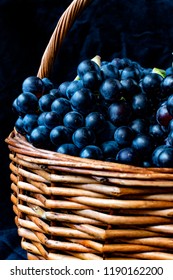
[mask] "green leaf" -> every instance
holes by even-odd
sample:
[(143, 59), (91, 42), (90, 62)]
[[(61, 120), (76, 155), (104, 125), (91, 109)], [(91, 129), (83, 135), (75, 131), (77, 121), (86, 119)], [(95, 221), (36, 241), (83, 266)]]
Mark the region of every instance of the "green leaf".
[(166, 75), (166, 71), (162, 69), (157, 68), (153, 68), (152, 73), (156, 73), (160, 75), (161, 75), (164, 79)]

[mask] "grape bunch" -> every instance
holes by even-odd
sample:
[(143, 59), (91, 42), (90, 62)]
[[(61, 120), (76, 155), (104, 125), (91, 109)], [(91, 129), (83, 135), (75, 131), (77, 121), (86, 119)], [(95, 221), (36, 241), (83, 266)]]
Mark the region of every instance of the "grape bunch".
[(13, 102), (12, 109), (16, 113), (15, 128), (20, 134), (25, 135), (27, 141), (37, 148), (46, 149), (60, 153), (83, 158), (87, 158), (144, 167), (173, 167), (173, 70), (172, 66), (164, 70), (156, 68), (144, 68), (139, 63), (128, 58), (114, 58), (110, 61), (102, 61), (97, 55), (94, 59), (86, 59), (80, 62), (77, 67), (77, 74), (76, 78), (70, 81), (65, 81), (57, 86), (48, 78), (40, 78), (36, 76), (30, 76), (25, 79), (22, 84), (22, 91)]

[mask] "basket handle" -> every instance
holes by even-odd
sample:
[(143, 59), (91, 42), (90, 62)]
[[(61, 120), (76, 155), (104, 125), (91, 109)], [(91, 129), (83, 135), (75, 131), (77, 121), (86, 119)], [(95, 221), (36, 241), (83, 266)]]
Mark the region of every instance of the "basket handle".
[(58, 52), (67, 33), (73, 24), (75, 20), (78, 16), (83, 10), (92, 0), (73, 0), (72, 2), (64, 12), (61, 16), (57, 24), (46, 48), (44, 52), (42, 57), (40, 66), (38, 71), (37, 76), (41, 78), (48, 77), (46, 78), (50, 77), (53, 65)]

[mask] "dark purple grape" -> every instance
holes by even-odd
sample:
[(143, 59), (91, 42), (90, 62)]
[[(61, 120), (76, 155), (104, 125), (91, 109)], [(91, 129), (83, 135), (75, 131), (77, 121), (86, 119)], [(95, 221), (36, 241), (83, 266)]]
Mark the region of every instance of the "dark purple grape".
[(164, 104), (160, 106), (157, 110), (156, 115), (156, 119), (157, 123), (161, 125), (162, 126), (168, 127), (166, 126), (168, 126), (171, 119), (173, 118), (168, 111), (167, 105), (165, 102)]
[(166, 105), (167, 105), (167, 109), (170, 115), (173, 117), (173, 94), (168, 97)]
[(15, 126), (16, 131), (23, 135), (27, 134), (26, 133), (25, 129), (24, 128), (23, 121), (23, 117), (19, 116), (15, 122), (14, 126)]
[(139, 81), (140, 77), (140, 72), (136, 67), (130, 66), (128, 66), (124, 68), (121, 73), (121, 80), (128, 79), (133, 79), (137, 81)]
[(23, 81), (22, 86), (22, 90), (24, 93), (29, 92), (33, 93), (34, 94), (38, 97), (42, 96), (44, 94), (45, 88), (44, 81), (43, 83), (42, 79), (36, 76), (30, 76), (28, 77)]
[(168, 147), (166, 148), (162, 151), (160, 153), (158, 157), (158, 167), (167, 168), (173, 168), (173, 147)]
[(148, 133), (148, 121), (147, 123), (146, 119), (140, 118), (136, 118), (138, 119), (134, 119), (129, 125), (131, 127), (135, 134), (139, 134), (141, 133), (143, 134)]
[(76, 91), (77, 91), (83, 88), (84, 84), (83, 86), (83, 81), (81, 80), (75, 80), (71, 82), (70, 82), (67, 87), (66, 90), (66, 95), (68, 99), (70, 99)]
[(161, 84), (161, 86), (162, 92), (165, 97), (167, 97), (171, 94), (173, 93), (173, 74), (166, 76), (163, 80)]
[(166, 136), (165, 130), (164, 132), (162, 128), (158, 123), (155, 124), (151, 124), (149, 127), (149, 133), (153, 138), (156, 142), (158, 145), (158, 143), (162, 143)]
[(134, 95), (140, 92), (140, 87), (138, 83), (134, 79), (130, 78), (126, 79), (120, 81), (122, 86), (122, 90), (123, 96), (124, 96), (126, 100), (131, 100)]
[(130, 127), (123, 125), (125, 126), (120, 126), (115, 130), (114, 137), (115, 141), (118, 143), (119, 147), (126, 147), (131, 146), (131, 143), (134, 137), (134, 133), (132, 129)]
[(58, 97), (56, 98), (62, 97), (66, 98), (67, 96), (66, 91), (67, 93), (67, 89), (71, 83), (70, 81), (66, 81), (62, 83), (58, 86), (56, 97)]
[(111, 78), (118, 79), (119, 79), (119, 72), (118, 70), (113, 64), (109, 63), (105, 63), (105, 64), (101, 66), (101, 72), (103, 79)]
[(73, 110), (77, 111), (82, 114), (86, 114), (85, 115), (93, 111), (95, 104), (95, 97), (93, 93), (88, 89), (86, 88), (82, 88), (74, 93), (70, 100), (71, 104)]
[(115, 57), (117, 58), (113, 58), (111, 62), (112, 65), (118, 69), (124, 69), (126, 67), (131, 66), (132, 61), (130, 59), (126, 58), (119, 58)]
[(173, 119), (171, 119), (168, 126), (168, 131), (166, 132), (171, 132), (169, 131), (173, 130)]
[(38, 103), (40, 111), (44, 112), (52, 110), (51, 109), (51, 105), (52, 103), (55, 99), (56, 98), (52, 95), (48, 93), (43, 95), (39, 98)]
[(100, 68), (97, 63), (89, 59), (87, 59), (82, 61), (81, 61), (78, 66), (77, 68), (77, 72), (78, 76), (82, 79), (82, 77), (83, 77), (85, 73), (92, 71), (96, 71), (96, 72), (100, 73)]
[(106, 159), (110, 158), (114, 158), (115, 160), (118, 151), (120, 150), (118, 143), (116, 141), (110, 140), (112, 141), (107, 141), (102, 143), (100, 146), (101, 149), (103, 153), (104, 158)]
[(51, 107), (51, 109), (52, 111), (57, 113), (57, 114), (63, 118), (67, 112), (68, 113), (70, 110), (71, 112), (71, 104), (69, 100), (65, 98), (61, 97), (56, 99), (52, 102)]
[(163, 81), (163, 77), (160, 75), (156, 73), (150, 73), (146, 75), (142, 78), (141, 84), (143, 91), (149, 95), (149, 97), (153, 98), (153, 96), (157, 97), (158, 93), (159, 91), (160, 93), (161, 87), (161, 82)]
[(132, 115), (132, 109), (130, 105), (126, 101), (120, 100), (120, 101), (113, 103), (109, 106), (108, 111), (108, 116), (110, 121), (116, 126), (124, 125), (128, 123), (129, 122)]
[(72, 143), (65, 143), (61, 145), (57, 148), (56, 152), (63, 154), (67, 154), (73, 156), (79, 156), (79, 154), (80, 150)]
[(15, 98), (12, 104), (12, 110), (17, 116), (18, 118), (19, 115), (22, 116), (26, 113), (22, 113), (19, 106), (17, 104), (17, 98)]
[(165, 145), (159, 145), (161, 146), (157, 146), (152, 153), (151, 157), (152, 159), (152, 164), (157, 167), (159, 167), (158, 158), (160, 153), (166, 148), (168, 147)]
[(168, 135), (167, 138), (167, 143), (173, 147), (173, 130), (171, 130)]
[(69, 129), (62, 125), (60, 125), (55, 127), (51, 130), (50, 135), (50, 139), (53, 144), (58, 147), (59, 146), (65, 143), (67, 143), (71, 142), (71, 133), (70, 129)]
[(24, 92), (26, 93), (22, 93), (17, 97), (16, 104), (16, 109), (17, 107), (19, 111), (19, 115), (20, 113), (24, 114), (31, 113), (36, 113), (38, 110), (38, 99), (35, 94), (34, 94), (30, 92)]
[(101, 95), (104, 99), (105, 100), (109, 102), (113, 102), (119, 100), (119, 99), (121, 96), (122, 90), (122, 86), (119, 80), (113, 78), (109, 78), (105, 80), (104, 80), (99, 89)]
[(165, 72), (166, 76), (173, 75), (173, 67), (171, 66), (167, 68), (166, 68)]
[(43, 120), (44, 124), (48, 129), (52, 129), (57, 126), (61, 124), (62, 122), (62, 118), (58, 113), (53, 111), (49, 111), (48, 113), (47, 111), (43, 117)]
[(51, 146), (49, 135), (50, 134), (50, 130), (44, 126), (39, 126), (35, 128), (34, 128), (31, 133), (30, 136), (30, 141), (33, 145), (34, 146), (38, 148), (49, 149)]
[(153, 139), (150, 135), (146, 134), (139, 134), (133, 139), (132, 144), (131, 146), (135, 149), (138, 154), (139, 158), (141, 156), (146, 156), (150, 153), (151, 153), (154, 147), (154, 143)]
[(49, 78), (45, 77), (43, 78), (42, 79), (42, 80), (44, 84), (45, 87), (44, 94), (49, 93), (50, 90), (53, 89), (54, 86), (52, 82)]
[(139, 158), (136, 152), (136, 150), (131, 147), (124, 147), (126, 148), (122, 148), (117, 154), (116, 159), (116, 161), (119, 163), (131, 165), (137, 165), (135, 166), (139, 165)]
[(143, 117), (143, 115), (147, 114), (149, 110), (150, 104), (149, 99), (148, 101), (147, 95), (142, 93), (137, 93), (139, 94), (135, 94), (132, 98), (132, 107), (134, 115), (138, 117)]
[(83, 76), (82, 80), (83, 82), (83, 86), (86, 88), (93, 90), (97, 90), (100, 85), (102, 81), (101, 75), (95, 71), (89, 71), (91, 72), (86, 72)]
[(29, 134), (30, 134), (33, 129), (38, 126), (38, 121), (37, 123), (38, 117), (38, 115), (36, 114), (26, 114), (23, 118), (23, 127), (26, 133)]
[(104, 115), (99, 112), (92, 112), (88, 114), (85, 119), (85, 126), (89, 128), (90, 129), (92, 129), (95, 133), (97, 130), (97, 134), (98, 133), (103, 130), (106, 124), (106, 121)]
[(76, 111), (71, 111), (69, 112), (64, 116), (63, 121), (64, 126), (65, 126), (73, 131), (80, 127), (83, 127), (85, 124), (85, 120), (83, 116), (83, 115)]
[(47, 113), (48, 112), (41, 112), (39, 115), (37, 120), (38, 126), (46, 124), (45, 123), (45, 117)]
[(87, 145), (89, 146), (85, 146), (81, 151), (79, 155), (82, 158), (86, 158), (90, 159), (101, 160), (103, 159), (103, 155), (102, 151), (98, 146), (92, 145)]
[(93, 131), (90, 129), (86, 127), (82, 127), (80, 128), (79, 128), (73, 133), (72, 138), (74, 144), (80, 149), (84, 148), (86, 146), (90, 145), (94, 145), (96, 141), (95, 135)]

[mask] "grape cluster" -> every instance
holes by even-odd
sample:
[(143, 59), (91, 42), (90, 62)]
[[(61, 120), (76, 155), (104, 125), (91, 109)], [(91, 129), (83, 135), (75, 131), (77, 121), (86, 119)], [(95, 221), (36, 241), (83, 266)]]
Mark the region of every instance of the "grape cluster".
[(56, 87), (49, 78), (41, 78), (34, 76), (30, 76), (25, 79), (22, 84), (22, 92), (14, 101), (11, 108), (16, 112), (17, 116), (15, 123), (15, 127), (18, 132), (26, 137), (27, 141), (36, 147), (51, 150), (56, 152), (80, 157), (121, 163), (144, 167), (173, 167), (173, 69), (170, 67), (164, 71), (156, 68), (145, 68), (135, 61), (127, 58), (114, 58), (110, 61), (105, 61), (90, 59), (86, 59), (80, 62), (77, 68), (77, 77), (71, 81), (65, 81)]

